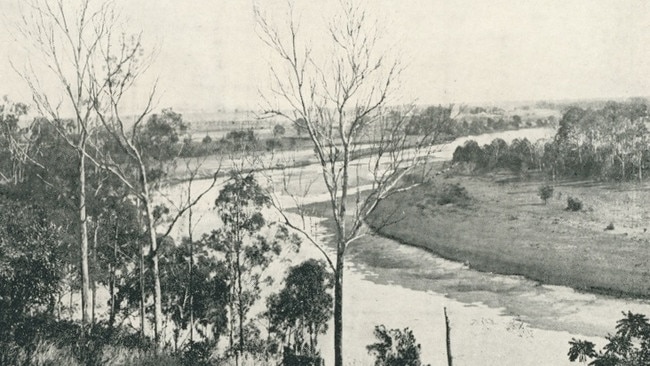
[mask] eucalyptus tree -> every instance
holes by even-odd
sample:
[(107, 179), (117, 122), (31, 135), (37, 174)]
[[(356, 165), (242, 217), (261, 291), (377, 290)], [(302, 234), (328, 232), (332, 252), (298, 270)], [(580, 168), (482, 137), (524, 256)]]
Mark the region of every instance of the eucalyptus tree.
[(228, 276), (229, 331), (230, 349), (234, 352), (237, 363), (242, 355), (248, 351), (250, 341), (247, 317), (251, 308), (260, 297), (261, 285), (273, 281), (272, 277), (268, 276), (265, 271), (281, 252), (284, 245), (296, 248), (299, 244), (295, 236), (291, 236), (285, 227), (269, 221), (263, 212), (271, 206), (271, 198), (267, 192), (257, 181), (252, 173), (246, 174), (232, 172), (229, 181), (224, 185), (215, 201), (215, 205), (222, 225), (204, 239), (206, 245), (219, 253), (224, 260)]
[(326, 332), (327, 328), (327, 322), (332, 318), (332, 296), (330, 292), (333, 286), (333, 277), (324, 262), (311, 259), (291, 268), (285, 280), (285, 286), (280, 292), (271, 296), (267, 300), (267, 309), (266, 316), (270, 319), (271, 330), (280, 336), (290, 350), (295, 354), (305, 353), (311, 356), (317, 355), (318, 336)]

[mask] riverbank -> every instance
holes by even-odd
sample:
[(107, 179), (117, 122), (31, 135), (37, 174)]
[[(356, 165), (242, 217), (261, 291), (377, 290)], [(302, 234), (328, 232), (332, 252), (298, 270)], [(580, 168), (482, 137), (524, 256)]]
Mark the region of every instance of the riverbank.
[[(650, 262), (650, 234), (645, 226), (650, 215), (645, 209), (650, 203), (645, 187), (615, 184), (597, 184), (589, 182), (565, 182), (557, 185), (553, 196), (545, 206), (538, 196), (538, 189), (544, 182), (538, 179), (519, 181), (509, 174), (495, 174), (484, 176), (453, 176), (391, 197), (381, 203), (368, 221), (382, 235), (400, 242), (426, 249), (444, 258), (460, 262), (480, 271), (509, 275), (519, 275), (544, 284), (567, 286), (578, 290), (625, 297), (650, 298), (650, 275), (646, 264)], [(436, 187), (446, 183), (457, 183), (466, 188), (471, 200), (465, 208), (454, 204), (439, 205), (436, 199)], [(568, 196), (576, 197), (583, 201), (584, 209), (579, 212), (565, 211)], [(386, 217), (395, 223), (383, 225)]]

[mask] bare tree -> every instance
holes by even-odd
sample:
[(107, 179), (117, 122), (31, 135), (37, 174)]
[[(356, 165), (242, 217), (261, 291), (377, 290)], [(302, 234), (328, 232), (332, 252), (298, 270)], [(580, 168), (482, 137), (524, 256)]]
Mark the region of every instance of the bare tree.
[[(90, 155), (88, 151), (88, 137), (94, 123), (92, 102), (90, 104), (89, 84), (93, 82), (92, 65), (98, 58), (100, 41), (111, 35), (111, 25), (115, 19), (109, 1), (94, 7), (90, 0), (84, 0), (72, 5), (68, 2), (61, 0), (55, 1), (30, 0), (24, 3), (22, 20), (18, 26), (18, 32), (26, 42), (32, 45), (36, 55), (21, 74), (31, 89), (34, 103), (40, 113), (54, 126), (56, 130), (78, 154), (78, 174), (79, 184), (78, 201), (79, 245), (81, 256), (80, 268), (82, 287), (82, 324), (86, 325), (91, 317), (89, 296), (90, 286), (88, 263), (88, 237), (86, 203), (86, 160)], [(43, 69), (48, 71), (59, 86), (49, 91), (40, 75)], [(66, 128), (65, 118), (62, 113), (72, 116), (73, 130)], [(36, 70), (32, 61), (37, 61), (42, 67)]]
[[(287, 225), (301, 232), (325, 257), (334, 274), (334, 336), (335, 366), (343, 366), (343, 291), (344, 257), (350, 244), (369, 232), (363, 223), (380, 201), (393, 193), (411, 188), (418, 183), (407, 185), (401, 179), (427, 160), (433, 146), (441, 135), (441, 129), (434, 126), (412, 135), (408, 126), (412, 114), (409, 108), (388, 108), (390, 101), (394, 99), (398, 80), (402, 69), (398, 60), (391, 60), (388, 51), (381, 50), (380, 23), (372, 22), (365, 10), (351, 3), (341, 2), (341, 13), (330, 22), (328, 39), (331, 46), (320, 59), (309, 45), (309, 40), (303, 40), (291, 8), (286, 29), (277, 28), (257, 9), (257, 21), (260, 37), (273, 51), (280, 61), (270, 68), (273, 85), (268, 93), (263, 96), (267, 115), (283, 117), (293, 122), (298, 121), (313, 142), (315, 153), (328, 194), (332, 217), (336, 227), (334, 240), (336, 256), (332, 258), (311, 233), (304, 219), (304, 207), (295, 191), (291, 191), (285, 181), (284, 193), (293, 197), (303, 220), (291, 220), (276, 199), (276, 206)], [(360, 179), (369, 179), (370, 183), (363, 194), (359, 185)], [(359, 172), (359, 161), (365, 165), (364, 177)], [(326, 39), (318, 39), (321, 45)], [(308, 189), (300, 195), (308, 195)]]

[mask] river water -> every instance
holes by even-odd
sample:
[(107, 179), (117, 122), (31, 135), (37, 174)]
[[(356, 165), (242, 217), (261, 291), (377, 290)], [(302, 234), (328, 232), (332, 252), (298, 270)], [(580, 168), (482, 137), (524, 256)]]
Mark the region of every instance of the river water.
[[(423, 362), (435, 365), (446, 364), (445, 335), (443, 308), (447, 309), (451, 324), (451, 340), (454, 365), (569, 365), (567, 354), (569, 341), (574, 337), (591, 340), (601, 347), (604, 343), (604, 336), (613, 329), (622, 312), (628, 310), (650, 314), (650, 303), (638, 300), (613, 298), (599, 295), (579, 293), (565, 287), (543, 285), (517, 276), (505, 276), (475, 271), (460, 263), (445, 260), (425, 250), (400, 244), (385, 238), (369, 235), (351, 245), (346, 262), (344, 289), (344, 357), (348, 365), (372, 365), (372, 359), (364, 348), (374, 341), (373, 330), (375, 325), (383, 324), (391, 328), (411, 328), (421, 346)], [(317, 165), (289, 169), (287, 185), (297, 195), (292, 198), (279, 192), (275, 199), (286, 208), (293, 207), (295, 198), (304, 203), (324, 201), (328, 198)], [(195, 210), (195, 233), (208, 232), (217, 225), (212, 205), (218, 193), (218, 186), (201, 201)], [(525, 137), (532, 141), (552, 136), (554, 131), (547, 129), (530, 129), (470, 137), (482, 144), (499, 137), (507, 141)], [(280, 277), (289, 264), (296, 264), (308, 258), (323, 258), (318, 249), (305, 242), (299, 253), (285, 252), (282, 263), (269, 268), (270, 273)], [(320, 344), (327, 366), (333, 361), (333, 335), (331, 325), (328, 333), (320, 338)], [(330, 234), (320, 218), (312, 218), (312, 234), (327, 247)], [(437, 149), (435, 159), (448, 160), (456, 147), (468, 139), (464, 137)], [(260, 180), (279, 185), (288, 172), (268, 171), (260, 175)], [(182, 185), (170, 189), (167, 196), (172, 199), (181, 199), (183, 192)], [(207, 185), (207, 181), (194, 182), (193, 190), (197, 192)], [(186, 229), (182, 223), (178, 228), (181, 233)], [(361, 167), (366, 162), (362, 160), (357, 162)], [(266, 289), (264, 296), (275, 289)]]

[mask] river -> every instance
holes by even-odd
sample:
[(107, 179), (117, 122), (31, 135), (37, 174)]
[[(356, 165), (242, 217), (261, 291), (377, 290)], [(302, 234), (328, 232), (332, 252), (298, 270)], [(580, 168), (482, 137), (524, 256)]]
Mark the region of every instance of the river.
[[(423, 362), (434, 365), (446, 364), (445, 335), (443, 308), (447, 308), (451, 324), (451, 340), (454, 365), (569, 365), (567, 354), (569, 341), (573, 338), (589, 339), (601, 347), (604, 343), (604, 336), (612, 331), (623, 310), (650, 314), (649, 302), (581, 293), (565, 287), (543, 285), (518, 276), (505, 276), (475, 271), (460, 263), (445, 260), (429, 252), (379, 237), (369, 235), (351, 245), (346, 262), (344, 289), (344, 359), (347, 365), (370, 365), (373, 361), (364, 348), (374, 341), (373, 330), (375, 325), (383, 324), (391, 328), (411, 328), (421, 346)], [(328, 198), (316, 164), (288, 170), (290, 176), (289, 185), (303, 203), (324, 201)], [(525, 137), (532, 141), (552, 136), (555, 131), (547, 129), (529, 129), (470, 137), (484, 144), (499, 136), (507, 141)], [(200, 218), (195, 232), (207, 232), (214, 227), (214, 212), (211, 207), (218, 192), (218, 187), (201, 201), (195, 210), (195, 216)], [(296, 264), (307, 258), (321, 258), (321, 253), (305, 241), (299, 253), (284, 253), (285, 262), (269, 269), (279, 277), (288, 263)], [(333, 361), (333, 335), (331, 325), (328, 333), (320, 338), (320, 344), (327, 366)], [(448, 160), (457, 146), (469, 139), (462, 138), (436, 149), (435, 159)], [(314, 218), (313, 234), (326, 245), (331, 234), (318, 218)], [(259, 178), (278, 185), (284, 175), (279, 171), (265, 171)], [(287, 208), (293, 207), (293, 199), (278, 192), (277, 201)], [(178, 185), (169, 191), (169, 197), (180, 197), (182, 190)], [(194, 190), (199, 191), (208, 181), (197, 181)], [(356, 163), (362, 167), (366, 162), (362, 159)], [(187, 230), (180, 224), (179, 231)]]

